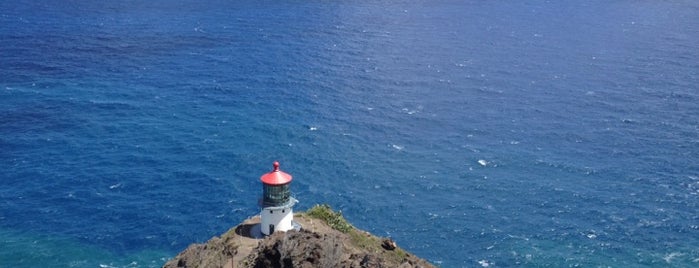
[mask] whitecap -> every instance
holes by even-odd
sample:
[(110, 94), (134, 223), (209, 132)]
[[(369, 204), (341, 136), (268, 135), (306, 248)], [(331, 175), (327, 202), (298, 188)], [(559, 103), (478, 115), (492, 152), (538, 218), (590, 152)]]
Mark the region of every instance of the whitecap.
[(597, 235), (595, 231), (594, 230), (590, 230), (585, 233), (581, 233), (583, 232), (580, 233), (590, 239), (596, 239), (597, 237)]
[(487, 166), (488, 164), (489, 163), (485, 160), (481, 159), (477, 161), (481, 166)]
[(519, 236), (508, 234), (508, 237), (512, 238), (519, 239), (526, 241), (529, 241), (529, 238), (524, 236)]
[(677, 258), (675, 257), (680, 257), (684, 255), (686, 255), (685, 254), (677, 252), (673, 252), (669, 254), (668, 254), (662, 258), (668, 263), (671, 263), (673, 259)]
[(492, 264), (488, 261), (486, 260), (481, 260), (477, 262), (483, 267), (488, 267)]
[(120, 183), (115, 184), (108, 187), (111, 189), (119, 188), (122, 184)]
[(397, 150), (401, 150), (405, 147), (399, 145), (393, 144), (392, 143), (392, 147)]

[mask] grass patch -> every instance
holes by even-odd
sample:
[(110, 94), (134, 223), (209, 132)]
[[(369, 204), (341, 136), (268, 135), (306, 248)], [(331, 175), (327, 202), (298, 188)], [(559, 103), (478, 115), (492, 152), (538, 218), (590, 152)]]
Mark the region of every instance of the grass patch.
[(379, 252), (380, 246), (381, 241), (377, 237), (369, 235), (356, 230), (352, 230), (349, 234), (352, 244), (360, 248), (368, 250), (372, 252)]
[(382, 248), (382, 238), (373, 235), (354, 229), (348, 233), (350, 237), (352, 244), (357, 247), (366, 251), (381, 254), (385, 258), (391, 262), (397, 265), (403, 262), (408, 256), (407, 252), (400, 248), (396, 248), (393, 250), (386, 250)]
[(325, 221), (330, 227), (343, 233), (347, 233), (353, 230), (353, 226), (343, 217), (341, 212), (337, 212), (332, 210), (330, 206), (326, 204), (314, 205), (311, 209), (306, 211), (306, 215), (318, 219)]
[(409, 255), (403, 249), (397, 248), (393, 250), (386, 250), (382, 248), (382, 238), (370, 234), (355, 228), (343, 217), (341, 212), (333, 211), (329, 205), (325, 204), (314, 205), (302, 215), (312, 218), (322, 220), (332, 228), (348, 235), (350, 239), (350, 244), (359, 249), (378, 254), (383, 258), (396, 266), (397, 266), (404, 262)]
[(388, 257), (392, 260), (397, 263), (402, 263), (408, 256), (407, 252), (399, 248), (396, 248), (396, 249), (389, 253), (388, 252)]

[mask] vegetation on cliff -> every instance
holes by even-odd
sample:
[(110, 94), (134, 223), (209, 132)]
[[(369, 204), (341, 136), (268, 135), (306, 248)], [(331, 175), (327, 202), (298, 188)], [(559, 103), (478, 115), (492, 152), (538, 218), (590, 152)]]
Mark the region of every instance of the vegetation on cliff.
[(163, 266), (166, 267), (321, 267), (433, 267), (431, 264), (404, 251), (389, 239), (377, 237), (354, 227), (345, 219), (339, 211), (334, 211), (327, 205), (317, 205), (303, 213), (295, 213), (295, 220), (304, 227), (299, 231), (278, 232), (264, 238), (260, 238), (254, 234), (259, 218), (251, 218), (218, 237), (214, 237), (204, 244), (193, 244)]
[(341, 211), (333, 211), (328, 204), (320, 204), (314, 206), (310, 209), (306, 211), (305, 215), (314, 218), (322, 220), (332, 228), (341, 232), (345, 233), (349, 233), (354, 228), (342, 215)]

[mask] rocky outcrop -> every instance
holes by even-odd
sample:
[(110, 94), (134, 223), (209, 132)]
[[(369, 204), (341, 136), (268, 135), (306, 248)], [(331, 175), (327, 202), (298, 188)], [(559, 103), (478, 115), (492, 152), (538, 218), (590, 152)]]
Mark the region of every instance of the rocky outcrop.
[(348, 265), (341, 265), (344, 260), (342, 257), (343, 253), (342, 238), (335, 234), (323, 234), (315, 233), (305, 230), (293, 231), (286, 233), (276, 233), (269, 237), (269, 239), (264, 239), (257, 248), (253, 250), (252, 263), (254, 267), (339, 267)]
[(278, 232), (263, 238), (259, 234), (259, 217), (249, 219), (220, 236), (212, 238), (204, 244), (193, 244), (165, 264), (166, 268), (185, 267), (290, 267), (397, 267), (405, 268), (414, 267), (433, 267), (431, 264), (404, 251), (392, 240), (377, 237), (353, 227), (337, 212), (332, 211), (328, 206), (323, 205), (314, 207), (305, 213), (295, 214), (295, 220), (303, 226), (299, 231)]

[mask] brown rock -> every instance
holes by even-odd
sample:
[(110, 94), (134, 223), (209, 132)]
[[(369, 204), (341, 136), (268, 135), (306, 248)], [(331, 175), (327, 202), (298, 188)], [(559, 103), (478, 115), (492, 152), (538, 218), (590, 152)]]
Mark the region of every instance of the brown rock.
[(395, 242), (391, 239), (389, 238), (385, 238), (382, 243), (382, 247), (387, 250), (394, 250), (397, 246)]

